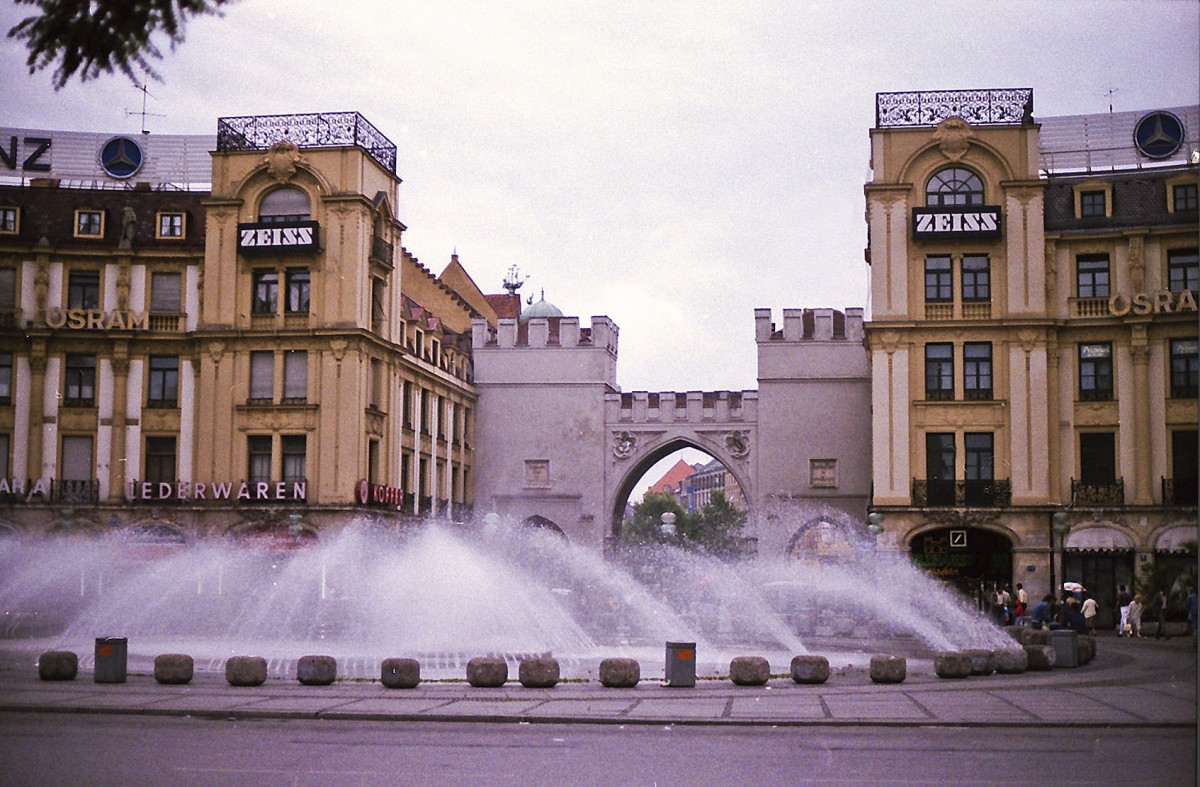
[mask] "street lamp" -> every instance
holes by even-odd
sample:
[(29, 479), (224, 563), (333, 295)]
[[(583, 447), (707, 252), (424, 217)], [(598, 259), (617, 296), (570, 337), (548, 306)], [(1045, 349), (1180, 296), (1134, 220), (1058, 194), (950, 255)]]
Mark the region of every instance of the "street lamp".
[(883, 523), (885, 516), (877, 512), (871, 512), (867, 518), (867, 529), (870, 535), (876, 538), (884, 531)]
[[(1057, 576), (1062, 570), (1062, 554), (1065, 538), (1072, 526), (1068, 512), (1060, 509), (1053, 514), (1051, 518), (1052, 541), (1051, 570), (1051, 592), (1058, 597)], [(1057, 534), (1059, 538), (1058, 549), (1054, 548), (1053, 539), (1053, 534)]]
[(661, 524), (660, 529), (663, 536), (669, 538), (673, 538), (677, 533), (675, 524), (677, 517), (675, 513), (670, 511), (666, 511), (661, 514)]

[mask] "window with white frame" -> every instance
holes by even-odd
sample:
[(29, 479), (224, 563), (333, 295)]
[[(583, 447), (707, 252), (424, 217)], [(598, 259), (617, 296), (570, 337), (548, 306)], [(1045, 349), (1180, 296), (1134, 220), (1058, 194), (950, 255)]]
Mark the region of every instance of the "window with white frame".
[(252, 351), (250, 355), (250, 371), (249, 400), (258, 402), (271, 401), (274, 396), (274, 351)]
[(159, 212), (157, 215), (157, 232), (156, 237), (159, 239), (182, 239), (185, 235), (185, 227), (186, 221), (184, 212)]
[(91, 238), (103, 237), (104, 231), (104, 211), (89, 209), (80, 209), (75, 211), (74, 237)]

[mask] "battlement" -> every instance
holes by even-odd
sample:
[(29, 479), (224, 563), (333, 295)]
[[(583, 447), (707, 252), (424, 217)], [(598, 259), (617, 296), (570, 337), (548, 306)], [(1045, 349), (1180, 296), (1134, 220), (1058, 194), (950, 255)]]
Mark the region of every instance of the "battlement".
[(606, 349), (615, 356), (617, 352), (618, 328), (610, 318), (602, 316), (592, 316), (590, 327), (581, 327), (579, 317), (562, 317), (534, 318), (523, 324), (512, 318), (501, 319), (495, 329), (481, 319), (472, 320), (472, 345), (475, 350), (514, 348), (585, 348)]
[(840, 311), (828, 308), (804, 309), (783, 309), (783, 328), (777, 330), (771, 318), (771, 308), (755, 308), (755, 342), (787, 342), (836, 341), (863, 342), (863, 308), (855, 307)]
[(752, 423), (757, 420), (758, 391), (745, 391), (723, 391), (653, 392), (641, 391), (614, 393), (606, 396), (606, 419), (611, 422), (640, 423), (664, 423), (745, 422)]

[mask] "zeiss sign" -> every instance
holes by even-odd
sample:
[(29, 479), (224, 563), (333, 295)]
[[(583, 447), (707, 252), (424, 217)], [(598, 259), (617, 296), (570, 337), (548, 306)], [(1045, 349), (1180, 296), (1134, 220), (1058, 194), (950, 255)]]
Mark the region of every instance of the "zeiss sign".
[(317, 250), (318, 230), (318, 223), (314, 221), (293, 221), (289, 222), (238, 223), (238, 251), (245, 254), (266, 253), (311, 252)]
[(913, 237), (919, 239), (991, 238), (1001, 236), (1001, 210), (999, 206), (975, 206), (938, 206), (913, 209)]

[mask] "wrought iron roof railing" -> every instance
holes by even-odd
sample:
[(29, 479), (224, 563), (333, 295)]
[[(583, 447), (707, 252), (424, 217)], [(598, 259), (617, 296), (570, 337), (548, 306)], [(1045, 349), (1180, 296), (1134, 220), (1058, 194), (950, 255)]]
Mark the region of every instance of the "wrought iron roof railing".
[(1033, 121), (1033, 88), (1007, 88), (974, 90), (877, 93), (876, 128), (934, 126), (954, 115), (972, 124), (1018, 124)]
[(265, 150), (277, 142), (287, 140), (301, 148), (346, 145), (355, 145), (364, 149), (368, 155), (393, 174), (396, 170), (397, 147), (360, 114), (355, 112), (230, 117), (218, 118), (217, 150), (221, 152), (252, 150)]

